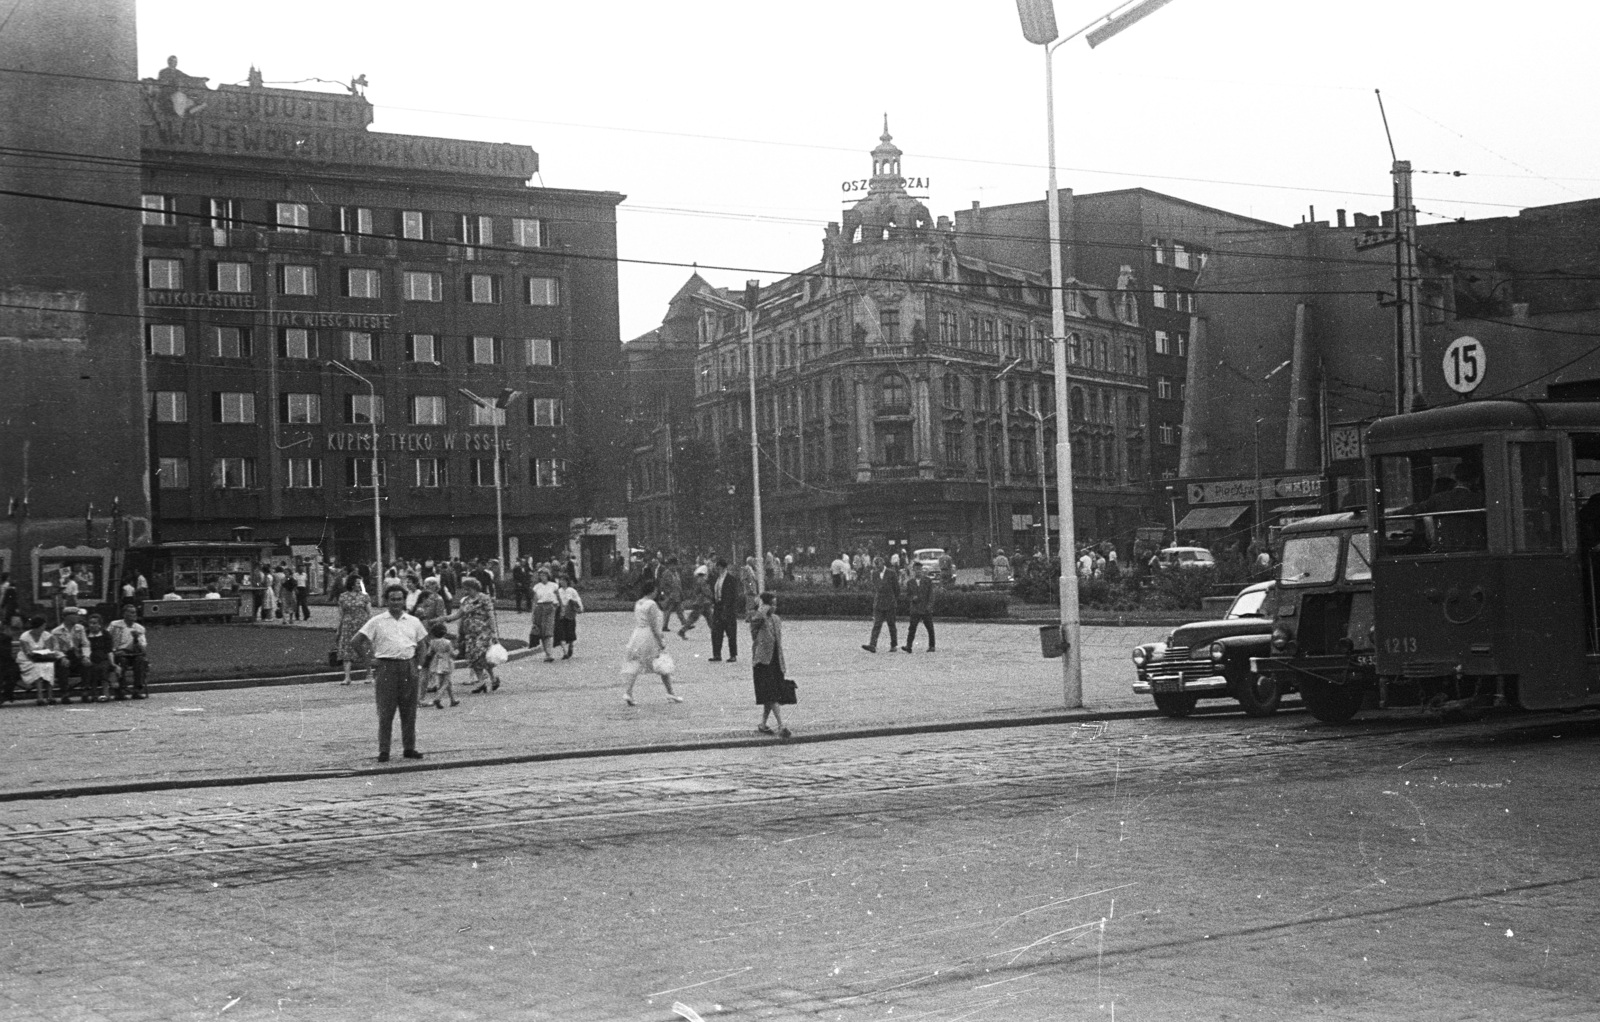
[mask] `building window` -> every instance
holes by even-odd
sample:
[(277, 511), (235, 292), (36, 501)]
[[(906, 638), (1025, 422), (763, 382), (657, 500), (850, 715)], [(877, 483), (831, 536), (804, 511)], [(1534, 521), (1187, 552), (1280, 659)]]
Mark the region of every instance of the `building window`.
[(900, 316), (898, 308), (881, 308), (879, 312), (880, 342), (886, 344), (897, 344), (900, 340)]
[(493, 245), (494, 240), (493, 217), (484, 215), (461, 214), (458, 226), (459, 240), (467, 244)]
[(238, 225), (240, 218), (239, 200), (224, 198), (211, 198), (208, 203), (209, 211), (209, 225), (212, 229), (221, 230), (230, 229)]
[(1086, 421), (1088, 416), (1087, 402), (1085, 393), (1081, 388), (1073, 387), (1069, 394), (1069, 416), (1072, 421)]
[(427, 240), (427, 216), (423, 211), (406, 210), (401, 212), (401, 235), (403, 239), (422, 240)]
[(536, 306), (555, 306), (559, 304), (559, 279), (550, 277), (530, 277), (527, 281), (527, 303)]
[(387, 487), (387, 464), (383, 459), (363, 458), (350, 458), (346, 460), (345, 486), (360, 488), (372, 488), (374, 484), (374, 474), (376, 474), (376, 486)]
[(543, 247), (543, 221), (539, 219), (527, 218), (514, 218), (512, 222), (513, 240), (516, 245), (522, 247)]
[(532, 426), (561, 426), (564, 422), (564, 403), (562, 398), (534, 398), (529, 401), (529, 421)]
[(244, 262), (219, 262), (212, 265), (212, 291), (226, 293), (248, 293), (252, 291), (251, 264)]
[(1188, 251), (1183, 244), (1175, 243), (1172, 245), (1173, 251), (1173, 264), (1175, 268), (1185, 270), (1190, 269), (1190, 259)]
[(280, 422), (290, 424), (317, 424), (321, 423), (320, 394), (314, 393), (282, 393), (280, 397)]
[(429, 334), (411, 334), (406, 337), (406, 360), (414, 363), (439, 364), (438, 345), (435, 335)]
[(404, 298), (409, 301), (438, 302), (443, 298), (442, 274), (435, 272), (413, 271), (405, 271), (403, 275), (404, 283)]
[(1161, 285), (1152, 285), (1152, 303), (1155, 308), (1167, 308), (1166, 291)]
[(345, 394), (344, 399), (344, 423), (349, 424), (365, 424), (382, 423), (384, 419), (383, 399), (382, 395), (360, 394)]
[(249, 392), (214, 392), (212, 396), (213, 400), (213, 422), (224, 424), (251, 424), (255, 422), (254, 394)]
[(1152, 245), (1154, 262), (1159, 265), (1166, 263), (1166, 257), (1165, 240), (1161, 238), (1153, 238), (1151, 243)]
[(367, 208), (353, 207), (339, 207), (339, 231), (344, 234), (365, 235), (373, 235), (373, 211)]
[(1173, 425), (1167, 422), (1160, 422), (1157, 427), (1157, 435), (1159, 443), (1163, 445), (1170, 446), (1175, 443), (1175, 431)]
[(318, 354), (315, 332), (301, 328), (281, 328), (279, 336), (279, 357), (286, 359), (298, 359), (302, 360), (315, 359)]
[(147, 327), (147, 354), (154, 356), (183, 356), (186, 352), (185, 328), (180, 325), (152, 324)]
[(320, 458), (291, 458), (287, 459), (286, 489), (319, 489), (322, 485), (322, 462)]
[(153, 410), (155, 421), (163, 423), (183, 423), (188, 421), (187, 394), (182, 391), (155, 391), (152, 397)]
[(532, 468), (532, 475), (535, 487), (543, 488), (564, 486), (567, 474), (567, 462), (563, 459), (533, 459)]
[(1187, 332), (1176, 332), (1176, 350), (1175, 352), (1178, 357), (1187, 357), (1188, 353), (1189, 340), (1189, 336)]
[(1157, 397), (1160, 399), (1169, 400), (1174, 397), (1173, 382), (1171, 378), (1166, 376), (1157, 376)]
[(316, 272), (314, 266), (285, 264), (279, 267), (279, 294), (290, 295), (308, 296), (316, 294)]
[(527, 364), (531, 366), (554, 366), (559, 365), (559, 348), (557, 340), (546, 338), (534, 338), (527, 341)]
[(213, 460), (213, 486), (218, 489), (252, 489), (257, 487), (256, 459), (247, 457), (226, 457)]
[(160, 457), (158, 461), (157, 479), (158, 477), (158, 489), (167, 490), (189, 489), (189, 459), (185, 457)]
[(441, 396), (418, 395), (412, 397), (411, 424), (441, 426), (446, 425), (446, 405), (445, 398)]
[(369, 268), (347, 268), (344, 272), (344, 297), (361, 299), (381, 299), (381, 270)]
[(465, 296), (468, 302), (479, 304), (498, 304), (501, 299), (500, 278), (489, 274), (469, 274), (467, 278)]
[(477, 402), (471, 400), (469, 407), (470, 426), (502, 426), (506, 424), (506, 410), (498, 407), (485, 407)]
[(304, 233), (310, 225), (309, 210), (307, 204), (279, 202), (276, 206), (276, 229), (281, 232)]
[(172, 196), (149, 194), (143, 194), (141, 201), (143, 211), (141, 224), (151, 226), (172, 226), (175, 222), (175, 201)]
[(448, 486), (448, 467), (446, 459), (436, 458), (420, 458), (415, 460), (415, 486), (421, 488), (442, 488)]
[(151, 289), (170, 290), (181, 290), (183, 286), (183, 261), (176, 259), (152, 258), (146, 260), (146, 287)]
[(472, 336), (471, 341), (472, 363), (477, 364), (493, 365), (501, 362), (501, 345), (498, 338), (487, 336)]
[(1154, 341), (1155, 353), (1159, 355), (1171, 355), (1172, 349), (1169, 334), (1163, 330), (1154, 330)]
[(214, 350), (215, 357), (230, 358), (246, 358), (250, 356), (250, 339), (248, 330), (238, 327), (227, 327), (219, 326), (213, 328)]
[(1136, 343), (1125, 343), (1123, 350), (1123, 373), (1137, 376), (1140, 372), (1139, 347)]
[(907, 395), (905, 378), (897, 373), (888, 373), (880, 380), (880, 409), (904, 409), (907, 405)]
[[(477, 487), (492, 487), (496, 486), (495, 470), (497, 459), (493, 458), (471, 458), (473, 485)], [(503, 457), (499, 459), (500, 483), (503, 484), (508, 481), (507, 466)]]
[(1080, 364), (1081, 356), (1081, 344), (1079, 335), (1075, 333), (1067, 335), (1067, 359), (1068, 365), (1076, 365)]
[(961, 408), (961, 378), (952, 373), (947, 373), (943, 378), (942, 386), (943, 390), (943, 402), (945, 407), (956, 409)]
[(946, 426), (943, 436), (944, 458), (946, 469), (960, 470), (965, 464), (964, 451), (964, 430), (957, 426)]
[(358, 361), (376, 361), (376, 347), (374, 335), (370, 332), (358, 331), (344, 331), (343, 336), (343, 355), (347, 360)]

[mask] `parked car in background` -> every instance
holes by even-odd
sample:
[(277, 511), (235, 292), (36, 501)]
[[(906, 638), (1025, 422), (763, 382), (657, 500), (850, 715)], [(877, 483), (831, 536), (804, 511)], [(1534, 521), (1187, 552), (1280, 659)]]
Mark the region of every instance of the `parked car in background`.
[(1214, 555), (1207, 548), (1175, 546), (1160, 550), (1155, 556), (1156, 567), (1161, 570), (1210, 568), (1216, 566)]
[(1137, 672), (1133, 692), (1152, 695), (1158, 709), (1168, 716), (1182, 717), (1192, 713), (1200, 699), (1232, 698), (1251, 716), (1266, 716), (1275, 712), (1288, 687), (1276, 676), (1257, 672), (1251, 668), (1251, 657), (1268, 654), (1272, 632), (1275, 582), (1252, 584), (1238, 594), (1222, 619), (1188, 623), (1172, 631), (1163, 642), (1143, 644), (1132, 649), (1132, 659)]
[(924, 571), (932, 576), (937, 577), (940, 572), (940, 563), (946, 552), (943, 548), (922, 548), (914, 551), (912, 557), (913, 561), (920, 563)]

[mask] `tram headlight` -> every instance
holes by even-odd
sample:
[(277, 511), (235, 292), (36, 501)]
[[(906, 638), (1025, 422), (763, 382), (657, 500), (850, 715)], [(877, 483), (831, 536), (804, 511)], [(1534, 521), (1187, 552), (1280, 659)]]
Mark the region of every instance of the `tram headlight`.
[(1271, 646), (1276, 652), (1287, 655), (1291, 654), (1295, 651), (1296, 645), (1292, 632), (1288, 627), (1280, 623), (1274, 626), (1271, 636)]

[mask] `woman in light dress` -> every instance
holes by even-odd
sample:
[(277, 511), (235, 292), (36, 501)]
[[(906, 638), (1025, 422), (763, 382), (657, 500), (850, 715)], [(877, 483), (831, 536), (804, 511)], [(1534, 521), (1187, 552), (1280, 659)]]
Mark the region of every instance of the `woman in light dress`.
[(460, 599), (458, 609), (443, 620), (460, 622), (457, 647), (461, 657), (466, 659), (478, 685), (469, 691), (473, 694), (482, 694), (499, 689), (500, 682), (487, 658), (488, 650), (498, 639), (493, 598), (486, 593), (478, 579), (466, 578), (460, 582)]
[[(338, 598), (339, 622), (335, 639), (335, 659), (343, 662), (344, 678), (342, 684), (349, 686), (352, 682), (351, 675), (353, 663), (365, 659), (354, 643), (355, 636), (372, 615), (370, 605), (357, 577), (352, 574), (346, 578), (344, 588)], [(371, 680), (370, 670), (367, 680)]]
[(634, 629), (625, 647), (625, 658), (620, 672), (627, 681), (623, 699), (629, 706), (634, 706), (633, 689), (638, 676), (643, 673), (656, 673), (660, 677), (670, 702), (683, 702), (682, 698), (674, 693), (671, 681), (673, 666), (670, 656), (665, 655), (664, 627), (665, 623), (664, 614), (651, 596), (647, 595), (638, 600), (634, 608)]

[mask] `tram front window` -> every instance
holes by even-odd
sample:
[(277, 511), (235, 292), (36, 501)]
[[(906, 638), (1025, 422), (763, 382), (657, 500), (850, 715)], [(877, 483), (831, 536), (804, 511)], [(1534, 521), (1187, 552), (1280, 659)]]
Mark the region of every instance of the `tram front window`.
[(1476, 445), (1383, 456), (1379, 460), (1379, 475), (1382, 492), (1381, 532), (1383, 556), (1486, 551), (1487, 541), (1482, 448)]

